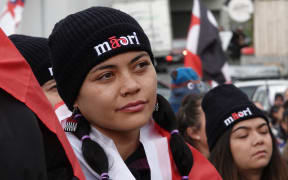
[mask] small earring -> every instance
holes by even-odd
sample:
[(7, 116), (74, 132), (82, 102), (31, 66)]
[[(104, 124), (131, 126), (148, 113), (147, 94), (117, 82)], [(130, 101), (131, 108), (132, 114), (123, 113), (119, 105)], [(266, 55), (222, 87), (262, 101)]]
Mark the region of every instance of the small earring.
[(159, 111), (159, 106), (158, 101), (155, 105), (154, 109), (155, 111)]

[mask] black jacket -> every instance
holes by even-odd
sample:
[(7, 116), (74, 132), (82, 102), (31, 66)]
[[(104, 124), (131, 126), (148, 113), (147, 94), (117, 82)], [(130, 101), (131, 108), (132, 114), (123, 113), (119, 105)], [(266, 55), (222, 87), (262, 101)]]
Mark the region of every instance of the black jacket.
[(49, 179), (58, 180), (74, 179), (72, 168), (58, 139), (55, 134), (54, 134), (48, 130), (31, 110), (24, 104), (16, 99), (0, 88), (0, 148), (1, 146), (0, 155), (0, 180), (45, 180)]

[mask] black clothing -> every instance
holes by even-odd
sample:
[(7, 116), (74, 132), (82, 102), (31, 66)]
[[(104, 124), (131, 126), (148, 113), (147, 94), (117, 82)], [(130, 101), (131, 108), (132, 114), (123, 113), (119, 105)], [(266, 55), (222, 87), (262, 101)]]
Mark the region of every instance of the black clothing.
[(131, 173), (132, 173), (136, 180), (150, 180), (151, 178), (150, 172), (150, 168), (148, 163), (143, 145), (140, 142), (139, 146), (135, 152), (128, 157), (125, 161), (125, 163), (128, 167)]
[(1, 161), (0, 168), (0, 179), (3, 180), (67, 180), (76, 180), (73, 175), (73, 171), (65, 153), (64, 150), (55, 134), (48, 130), (44, 125), (27, 106), (0, 88), (0, 148), (1, 146), (0, 157)]
[(43, 136), (39, 128), (38, 121), (33, 112), (29, 109), (22, 103), (17, 100), (13, 97), (1, 89), (0, 90), (0, 148), (1, 146), (0, 155), (1, 162), (0, 165), (0, 180), (44, 180), (48, 179), (47, 176), (45, 158), (44, 153), (45, 155), (43, 140)]

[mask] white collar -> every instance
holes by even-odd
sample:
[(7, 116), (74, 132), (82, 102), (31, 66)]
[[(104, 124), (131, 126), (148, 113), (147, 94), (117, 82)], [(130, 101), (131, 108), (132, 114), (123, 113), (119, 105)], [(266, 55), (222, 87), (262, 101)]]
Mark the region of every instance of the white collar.
[[(157, 131), (154, 126), (154, 121), (151, 119), (145, 126), (141, 128), (140, 133), (140, 140), (143, 145), (146, 155), (150, 170), (152, 180), (163, 180), (172, 179), (169, 152), (169, 148), (167, 138), (161, 136)], [(136, 180), (121, 157), (112, 139), (106, 136), (99, 132), (96, 128), (92, 127), (90, 135), (91, 139), (99, 143), (99, 144), (104, 150), (108, 158), (109, 164), (109, 177), (113, 180), (121, 179), (130, 180)], [(81, 147), (81, 141), (72, 134), (67, 132), (67, 136), (73, 148), (76, 155), (79, 160), (83, 171), (85, 175), (87, 180), (94, 179), (100, 179), (100, 177), (97, 173), (93, 171), (83, 158)]]

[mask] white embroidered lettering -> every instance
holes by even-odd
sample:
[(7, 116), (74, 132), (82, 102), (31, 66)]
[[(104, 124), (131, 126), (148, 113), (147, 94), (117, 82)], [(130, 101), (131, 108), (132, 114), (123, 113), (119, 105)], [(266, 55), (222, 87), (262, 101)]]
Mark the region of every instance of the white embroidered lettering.
[[(114, 49), (119, 48), (122, 46), (133, 45), (133, 44), (137, 44), (139, 45), (140, 43), (137, 36), (136, 32), (133, 32), (133, 35), (121, 36), (118, 39), (116, 36), (112, 36), (108, 38), (108, 41), (104, 41), (104, 42), (95, 46), (94, 45), (94, 49), (96, 50), (98, 56), (99, 56), (105, 53)], [(135, 38), (135, 43), (134, 41)]]
[[(99, 55), (102, 55), (100, 54), (107, 52), (105, 51), (110, 51), (111, 49), (111, 48), (108, 42), (104, 42), (104, 43), (98, 45), (93, 48), (96, 50), (96, 51), (99, 57)], [(104, 45), (105, 45), (107, 49), (105, 49)]]
[(48, 69), (50, 73), (51, 76), (53, 76), (53, 72), (52, 67), (49, 67)]
[(250, 116), (253, 114), (248, 106), (245, 110), (240, 111), (237, 113), (232, 113), (231, 116), (229, 116), (226, 120), (225, 118), (224, 123), (227, 127), (229, 125), (236, 120), (238, 120), (238, 119), (243, 117)]

